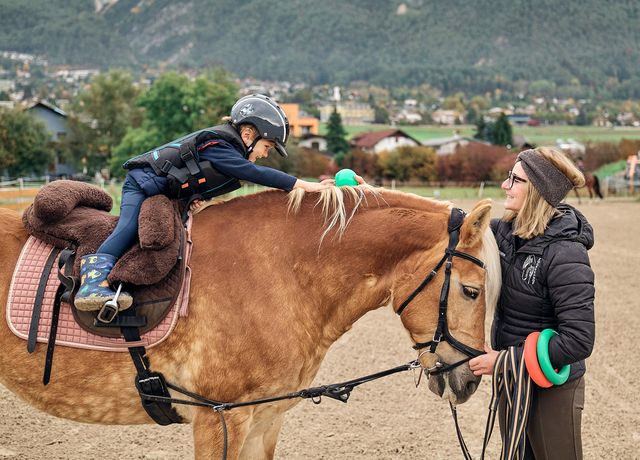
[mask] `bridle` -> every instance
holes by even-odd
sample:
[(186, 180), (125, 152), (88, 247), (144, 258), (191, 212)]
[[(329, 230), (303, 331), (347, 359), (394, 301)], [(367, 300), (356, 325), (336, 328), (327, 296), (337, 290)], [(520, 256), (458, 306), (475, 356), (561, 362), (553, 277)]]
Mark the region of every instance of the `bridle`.
[(453, 257), (458, 257), (468, 260), (485, 269), (485, 264), (477, 258), (468, 254), (455, 249), (459, 241), (460, 231), (465, 215), (464, 211), (458, 208), (452, 208), (448, 223), (449, 242), (444, 255), (433, 269), (423, 280), (420, 284), (402, 303), (396, 312), (400, 316), (405, 309), (418, 294), (434, 279), (441, 267), (445, 265), (445, 277), (440, 294), (438, 319), (436, 328), (432, 340), (427, 342), (416, 342), (413, 348), (419, 350), (429, 347), (429, 353), (435, 353), (439, 342), (446, 342), (452, 347), (466, 355), (467, 357), (457, 362), (450, 364), (445, 364), (438, 362), (432, 367), (424, 370), (429, 375), (435, 375), (447, 372), (484, 353), (484, 352), (465, 345), (454, 338), (449, 331), (447, 319), (448, 297), (450, 286), (451, 271), (453, 263)]

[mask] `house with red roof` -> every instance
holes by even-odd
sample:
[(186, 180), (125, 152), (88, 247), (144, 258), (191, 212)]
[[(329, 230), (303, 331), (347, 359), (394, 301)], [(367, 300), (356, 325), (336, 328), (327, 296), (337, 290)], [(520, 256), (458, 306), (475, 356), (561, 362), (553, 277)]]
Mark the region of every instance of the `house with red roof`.
[(421, 146), (420, 142), (405, 132), (399, 129), (387, 129), (387, 130), (359, 133), (352, 138), (351, 142), (352, 148), (372, 153), (379, 153), (383, 151), (390, 151), (402, 146)]

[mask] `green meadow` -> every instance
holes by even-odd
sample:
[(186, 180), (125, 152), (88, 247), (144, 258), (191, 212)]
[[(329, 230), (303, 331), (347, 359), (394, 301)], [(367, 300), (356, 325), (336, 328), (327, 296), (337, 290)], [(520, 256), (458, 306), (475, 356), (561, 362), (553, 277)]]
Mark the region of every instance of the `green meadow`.
[[(553, 126), (525, 127), (514, 126), (514, 134), (524, 136), (526, 140), (535, 144), (555, 144), (557, 139), (573, 139), (580, 142), (608, 142), (617, 143), (624, 139), (640, 139), (640, 128), (622, 127), (615, 127), (611, 128), (588, 126), (557, 126)], [(420, 141), (437, 138), (443, 138), (452, 136), (457, 132), (462, 136), (472, 137), (476, 128), (471, 125), (447, 126), (433, 126), (429, 125), (419, 126), (404, 126), (376, 125), (353, 125), (344, 127), (350, 137), (357, 133), (369, 131), (378, 131), (392, 128), (401, 129)], [(320, 130), (322, 134), (326, 134), (326, 125), (322, 124)]]

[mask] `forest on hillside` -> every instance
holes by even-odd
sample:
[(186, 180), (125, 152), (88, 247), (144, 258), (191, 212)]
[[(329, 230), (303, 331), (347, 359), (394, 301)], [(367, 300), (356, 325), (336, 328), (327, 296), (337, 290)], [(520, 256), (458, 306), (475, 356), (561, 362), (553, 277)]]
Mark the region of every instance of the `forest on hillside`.
[(122, 0), (98, 13), (90, 0), (0, 0), (0, 49), (45, 55), (51, 63), (108, 67), (202, 68), (220, 64), (238, 76), (316, 84), (344, 84), (360, 80), (386, 87), (428, 85), (446, 93), (458, 91), (477, 94), (500, 89), (514, 93), (529, 84), (548, 85), (574, 97), (606, 96), (619, 99), (640, 98), (640, 3), (634, 0), (603, 1), (453, 0), (444, 3), (431, 0), (324, 0), (296, 0), (276, 2), (268, 0), (193, 0), (189, 2)]

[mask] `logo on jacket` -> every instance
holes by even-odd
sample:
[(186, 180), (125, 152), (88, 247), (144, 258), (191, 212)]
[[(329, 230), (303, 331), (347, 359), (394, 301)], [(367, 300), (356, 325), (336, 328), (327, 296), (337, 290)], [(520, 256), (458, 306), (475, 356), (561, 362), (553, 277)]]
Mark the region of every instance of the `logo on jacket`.
[(522, 271), (522, 280), (529, 284), (534, 284), (536, 280), (536, 272), (542, 258), (537, 258), (533, 255), (529, 255), (525, 260), (523, 264)]

